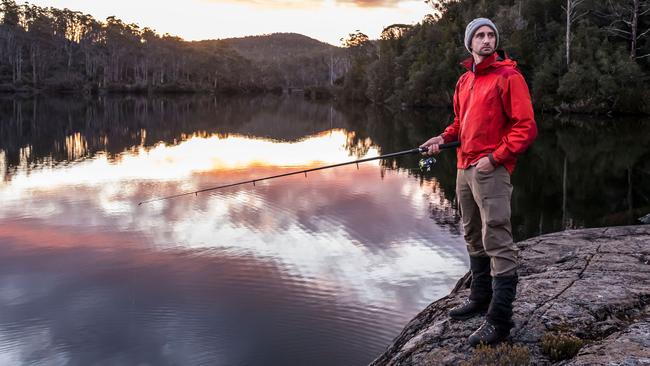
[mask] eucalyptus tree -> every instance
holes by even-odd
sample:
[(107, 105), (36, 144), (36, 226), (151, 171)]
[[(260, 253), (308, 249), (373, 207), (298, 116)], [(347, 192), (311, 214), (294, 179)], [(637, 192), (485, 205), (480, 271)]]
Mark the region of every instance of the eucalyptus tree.
[(571, 30), (574, 23), (588, 14), (588, 11), (579, 9), (579, 8), (586, 0), (566, 0), (566, 6), (561, 7), (565, 11), (566, 17), (565, 49), (567, 53), (565, 53), (567, 69), (571, 63), (570, 54), (572, 35)]
[(598, 13), (603, 17), (608, 20), (609, 24), (606, 27), (607, 32), (617, 37), (620, 37), (629, 42), (629, 57), (633, 59), (649, 57), (650, 53), (639, 56), (636, 55), (641, 42), (647, 40), (650, 29), (650, 23), (647, 16), (650, 12), (650, 0), (616, 0), (618, 1), (607, 0), (606, 10)]
[(342, 44), (347, 50), (348, 56), (350, 60), (350, 66), (345, 76), (343, 84), (344, 98), (358, 101), (367, 99), (366, 91), (368, 79), (365, 76), (366, 69), (371, 62), (377, 57), (377, 46), (371, 41), (367, 35), (358, 30), (341, 39)]
[(22, 9), (12, 0), (2, 0), (0, 7), (2, 18), (2, 23), (0, 26), (0, 37), (2, 53), (5, 57), (5, 60), (11, 69), (11, 83), (16, 84), (22, 83), (23, 51), (22, 45), (24, 37), (24, 31), (20, 23)]

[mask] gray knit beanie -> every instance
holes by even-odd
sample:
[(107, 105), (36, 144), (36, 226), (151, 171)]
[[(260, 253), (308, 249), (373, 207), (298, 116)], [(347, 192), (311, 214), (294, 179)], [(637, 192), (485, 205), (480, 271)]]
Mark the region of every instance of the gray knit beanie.
[(495, 48), (498, 47), (499, 41), (499, 34), (497, 29), (494, 23), (490, 19), (484, 18), (476, 18), (469, 23), (466, 28), (465, 33), (464, 41), (466, 49), (471, 53), (471, 41), (473, 36), (477, 29), (483, 26), (488, 26), (494, 30), (496, 38)]

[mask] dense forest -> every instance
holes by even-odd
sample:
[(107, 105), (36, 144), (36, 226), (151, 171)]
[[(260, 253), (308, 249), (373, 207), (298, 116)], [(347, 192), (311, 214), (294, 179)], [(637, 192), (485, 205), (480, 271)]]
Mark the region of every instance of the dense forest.
[[(290, 86), (302, 88), (316, 84), (326, 85), (332, 76), (340, 77), (344, 71), (345, 63), (339, 48), (297, 34), (285, 34), (216, 41), (189, 42), (168, 34), (160, 35), (150, 28), (141, 28), (136, 24), (128, 24), (115, 17), (100, 21), (82, 13), (66, 9), (44, 8), (28, 4), (18, 5), (12, 0), (1, 0), (0, 8), (0, 91), (15, 92), (41, 90), (93, 92), (97, 90), (114, 91), (205, 91), (231, 93), (277, 91)], [(293, 52), (278, 58), (275, 44), (292, 45)], [(268, 49), (255, 53), (251, 50), (265, 43)]]
[(477, 16), (491, 17), (499, 27), (501, 46), (518, 64), (529, 84), (536, 108), (545, 110), (594, 113), (650, 113), (650, 90), (646, 89), (650, 67), (650, 0), (426, 0), (433, 10), (416, 25), (395, 24), (386, 27), (377, 41), (358, 31), (341, 41), (343, 47), (335, 47), (298, 34), (288, 33), (219, 40), (188, 42), (168, 34), (161, 35), (149, 28), (123, 22), (113, 16), (101, 22), (88, 15), (66, 9), (44, 8), (28, 4), (18, 5), (12, 0), (0, 0), (0, 92), (24, 92), (48, 90), (93, 92), (98, 91), (202, 91), (224, 93), (277, 92), (291, 88), (325, 90), (342, 100), (361, 101), (395, 107), (450, 107), (455, 83), (463, 70), (459, 62), (468, 55), (462, 43), (465, 25)]
[(378, 43), (372, 42), (362, 33), (353, 34), (347, 45), (354, 49), (352, 66), (343, 83), (342, 97), (347, 99), (368, 100), (378, 104), (405, 106), (450, 106), (456, 78), (465, 71), (458, 63), (469, 55), (463, 46), (464, 28), (469, 21), (479, 16), (491, 18), (499, 27), (500, 45), (518, 64), (529, 83), (536, 107), (540, 109), (596, 113), (620, 112), (635, 113), (650, 113), (650, 91), (647, 86), (650, 63), (650, 0), (428, 0), (436, 15), (427, 15), (417, 26), (395, 25), (385, 28)]

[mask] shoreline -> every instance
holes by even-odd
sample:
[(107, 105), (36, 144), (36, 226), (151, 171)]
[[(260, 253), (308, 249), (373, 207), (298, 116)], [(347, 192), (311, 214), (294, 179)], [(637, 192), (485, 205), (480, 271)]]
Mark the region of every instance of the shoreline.
[[(303, 96), (305, 100), (320, 101), (329, 101), (348, 105), (353, 104), (383, 108), (396, 113), (406, 110), (417, 111), (437, 110), (441, 109), (452, 110), (452, 106), (414, 105), (403, 105), (399, 106), (379, 103), (375, 103), (369, 100), (349, 100), (337, 98), (338, 89), (318, 86), (301, 88), (299, 92), (290, 92), (291, 88), (276, 87), (268, 89), (263, 87), (257, 88), (243, 88), (238, 90), (233, 88), (217, 89), (177, 85), (151, 87), (144, 85), (118, 85), (106, 87), (99, 87), (79, 86), (75, 88), (65, 87), (34, 88), (26, 85), (21, 87), (10, 85), (0, 85), (0, 97), (6, 97), (33, 98), (39, 96), (51, 97), (80, 96), (90, 98), (107, 95), (116, 96), (144, 96), (207, 95), (233, 97), (258, 96), (262, 95), (283, 96)], [(534, 108), (535, 113), (543, 115), (553, 115), (557, 117), (582, 116), (605, 118), (624, 117), (650, 117), (650, 114), (640, 113), (628, 113), (617, 111), (596, 110), (592, 108), (585, 110), (568, 109), (561, 106), (551, 106), (546, 108)]]
[[(511, 332), (510, 343), (528, 349), (531, 364), (541, 365), (646, 364), (650, 362), (650, 225), (627, 226), (571, 230), (534, 237), (518, 243), (521, 261), (517, 297), (514, 304), (514, 320), (516, 325)], [(469, 293), (470, 273), (460, 279), (450, 294), (432, 303), (406, 325), (403, 331), (371, 365), (375, 366), (422, 365), (454, 365), (472, 361), (474, 351), (465, 343), (469, 334), (480, 325), (484, 317), (478, 316), (464, 322), (451, 320), (447, 314), (448, 309), (461, 302)], [(564, 336), (579, 340), (582, 345), (576, 355), (562, 360), (552, 359), (542, 346), (543, 337)]]

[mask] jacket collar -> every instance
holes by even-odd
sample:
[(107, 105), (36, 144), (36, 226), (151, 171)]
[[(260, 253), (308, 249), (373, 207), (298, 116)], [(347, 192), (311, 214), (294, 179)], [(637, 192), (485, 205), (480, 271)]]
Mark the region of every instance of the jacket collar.
[(486, 58), (480, 63), (478, 65), (474, 65), (474, 61), (473, 57), (470, 57), (461, 62), (461, 65), (465, 67), (469, 71), (476, 73), (480, 73), (485, 70), (492, 67), (499, 67), (508, 64), (513, 63), (513, 61), (509, 59), (503, 50), (496, 50), (495, 52)]

